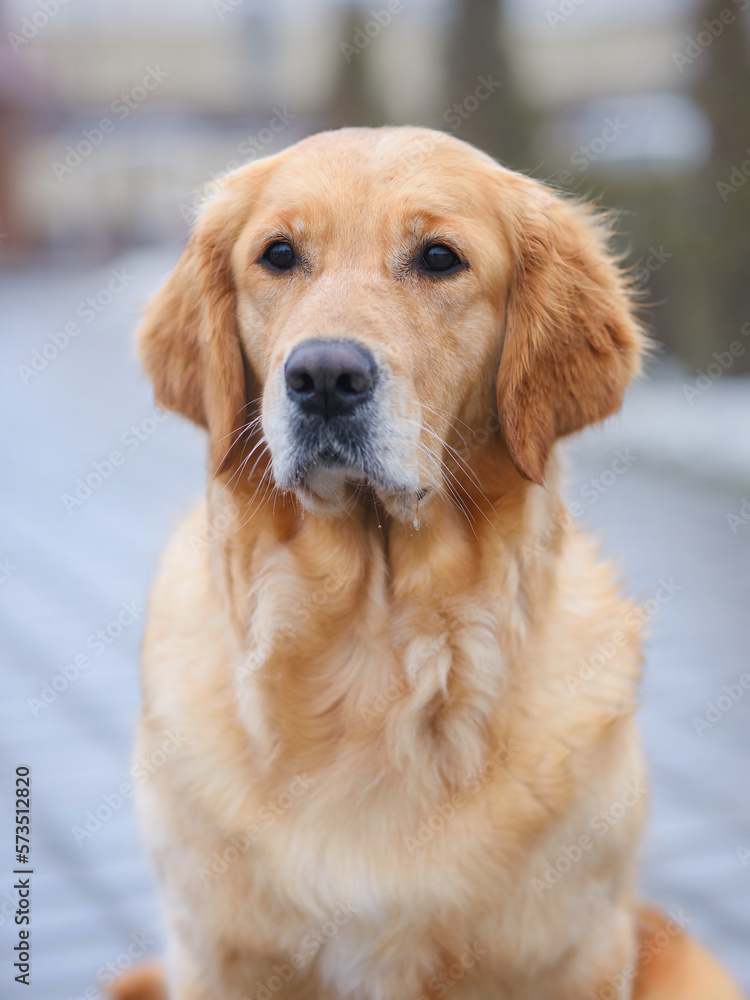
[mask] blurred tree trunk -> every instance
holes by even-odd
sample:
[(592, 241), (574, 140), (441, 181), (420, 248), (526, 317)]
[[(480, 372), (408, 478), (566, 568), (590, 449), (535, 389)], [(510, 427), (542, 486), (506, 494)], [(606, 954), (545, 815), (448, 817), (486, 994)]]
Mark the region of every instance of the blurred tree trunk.
[(345, 6), (341, 24), (340, 43), (337, 47), (341, 65), (330, 107), (330, 113), (327, 117), (327, 127), (366, 126), (375, 127), (388, 124), (382, 104), (373, 86), (368, 72), (370, 47), (366, 44), (367, 36), (363, 34), (363, 25), (369, 18), (367, 10), (356, 3), (349, 3)]
[[(535, 117), (521, 98), (514, 82), (508, 51), (505, 5), (497, 0), (455, 0), (455, 18), (450, 26), (447, 59), (447, 109), (439, 126), (480, 147), (515, 169), (530, 170), (536, 165), (531, 161), (530, 145), (536, 125)], [(483, 94), (494, 87), (489, 95), (477, 101), (477, 87)]]
[[(436, 101), (435, 126), (478, 146), (515, 168), (529, 170), (534, 167), (530, 153), (531, 138), (536, 126), (535, 117), (521, 99), (514, 82), (508, 57), (503, 4), (495, 0), (455, 0), (452, 19), (448, 26), (444, 102)], [(384, 108), (368, 71), (370, 46), (355, 44), (367, 40), (361, 29), (370, 16), (370, 9), (351, 1), (344, 8), (340, 38), (341, 66), (328, 117), (330, 127), (353, 125), (379, 126), (387, 123)]]
[[(691, 91), (693, 98), (710, 119), (713, 135), (712, 153), (683, 205), (687, 234), (680, 252), (685, 254), (682, 287), (673, 290), (679, 298), (684, 329), (684, 358), (694, 367), (703, 368), (714, 361), (713, 352), (725, 352), (730, 343), (741, 340), (746, 350), (731, 363), (730, 372), (750, 371), (750, 336), (741, 334), (741, 327), (750, 321), (750, 154), (750, 43), (745, 18), (736, 10), (735, 17), (699, 56), (702, 71)], [(692, 37), (704, 29), (703, 20), (716, 23), (727, 6), (725, 0), (708, 0), (698, 11)]]

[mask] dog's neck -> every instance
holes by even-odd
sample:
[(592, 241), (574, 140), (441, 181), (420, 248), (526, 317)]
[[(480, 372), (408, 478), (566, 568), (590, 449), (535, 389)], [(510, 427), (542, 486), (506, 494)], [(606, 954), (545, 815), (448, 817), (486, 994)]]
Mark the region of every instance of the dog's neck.
[(559, 545), (565, 509), (554, 490), (532, 486), (507, 469), (478, 508), (434, 500), (417, 527), (390, 520), (376, 504), (359, 502), (340, 520), (316, 517), (277, 495), (254, 507), (241, 487), (233, 493), (216, 483), (209, 495), (209, 520), (226, 525), (214, 542), (214, 570), (228, 594), (239, 653), (234, 678), (242, 722), (264, 762), (283, 761), (287, 773), (299, 773), (334, 761), (341, 741), (361, 746), (363, 755), (383, 753), (406, 775), (410, 760), (424, 760), (424, 743), (429, 744), (437, 782), (460, 783), (498, 748), (488, 745), (489, 731), (502, 738), (503, 703), (520, 653), (546, 608), (543, 597), (554, 586), (552, 555)]

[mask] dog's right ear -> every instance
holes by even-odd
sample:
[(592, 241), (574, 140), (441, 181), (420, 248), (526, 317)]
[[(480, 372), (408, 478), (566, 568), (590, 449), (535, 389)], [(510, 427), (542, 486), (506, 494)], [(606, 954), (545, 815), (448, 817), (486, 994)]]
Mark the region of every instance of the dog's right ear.
[(219, 472), (229, 465), (238, 433), (247, 421), (246, 408), (257, 395), (257, 387), (246, 384), (246, 374), (250, 371), (243, 358), (235, 313), (235, 289), (230, 259), (231, 249), (245, 220), (242, 198), (234, 197), (228, 187), (203, 210), (188, 244), (164, 285), (149, 302), (137, 334), (138, 351), (145, 369), (153, 383), (157, 402), (165, 408), (180, 413), (210, 431), (212, 472)]

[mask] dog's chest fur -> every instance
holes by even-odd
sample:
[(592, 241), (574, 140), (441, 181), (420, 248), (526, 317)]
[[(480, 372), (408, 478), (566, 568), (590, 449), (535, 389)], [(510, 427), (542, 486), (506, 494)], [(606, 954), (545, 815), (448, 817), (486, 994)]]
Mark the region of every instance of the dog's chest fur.
[[(167, 840), (156, 850), (172, 884), (183, 884), (190, 908), (204, 914), (197, 935), (212, 940), (207, 952), (263, 946), (276, 955), (303, 954), (311, 969), (339, 991), (376, 999), (413, 980), (413, 989), (478, 938), (493, 937), (492, 963), (523, 964), (529, 941), (547, 943), (548, 956), (570, 944), (547, 900), (530, 893), (531, 881), (560, 843), (577, 840), (573, 790), (588, 762), (587, 742), (599, 741), (602, 758), (629, 743), (629, 734), (576, 733), (576, 714), (591, 727), (584, 697), (564, 720), (545, 717), (566, 663), (542, 678), (535, 672), (550, 659), (549, 643), (524, 609), (529, 574), (539, 595), (550, 560), (542, 558), (523, 571), (520, 556), (506, 538), (485, 537), (478, 546), (452, 529), (450, 545), (412, 533), (388, 559), (378, 532), (338, 526), (329, 538), (320, 525), (285, 542), (260, 539), (243, 568), (228, 566), (217, 546), (212, 573), (204, 560), (200, 574), (174, 559), (156, 598), (172, 602), (171, 614), (160, 614), (165, 635), (147, 637), (146, 660), (159, 655), (159, 642), (170, 643), (175, 682), (189, 697), (146, 686), (146, 742), (171, 724), (189, 735), (182, 762), (158, 775), (146, 798), (164, 782), (168, 835), (189, 843), (188, 864), (172, 858)], [(237, 617), (233, 644), (224, 598), (215, 593), (225, 569)], [(202, 663), (198, 649), (214, 648), (218, 662)], [(620, 848), (620, 834), (603, 845), (608, 853)], [(585, 878), (585, 866), (569, 878), (568, 887)], [(558, 650), (563, 659), (575, 660), (577, 648)], [(210, 642), (189, 634), (197, 627), (210, 634)], [(595, 781), (586, 793), (596, 802)], [(621, 695), (633, 679), (624, 675)]]

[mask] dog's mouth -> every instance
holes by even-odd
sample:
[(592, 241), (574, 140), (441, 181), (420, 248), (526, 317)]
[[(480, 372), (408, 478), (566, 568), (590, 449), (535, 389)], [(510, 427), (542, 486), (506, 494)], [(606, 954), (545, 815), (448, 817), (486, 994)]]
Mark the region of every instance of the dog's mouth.
[(303, 470), (312, 466), (326, 469), (357, 468), (357, 461), (348, 448), (333, 440), (327, 440), (309, 458), (307, 462), (303, 464)]
[(381, 490), (397, 492), (403, 491), (406, 487), (391, 482), (379, 464), (362, 455), (352, 454), (349, 450), (339, 446), (328, 444), (300, 460), (293, 478), (293, 490), (321, 497), (333, 498), (348, 487), (355, 488), (367, 485), (376, 491)]
[(393, 476), (378, 458), (365, 447), (354, 447), (331, 436), (298, 453), (295, 469), (289, 485), (304, 507), (316, 513), (330, 515), (348, 507), (354, 497), (369, 489), (389, 511), (401, 519), (413, 520), (413, 508), (428, 495), (429, 489), (405, 482)]
[(352, 412), (319, 414), (307, 412), (284, 396), (280, 406), (278, 396), (272, 396), (264, 410), (263, 431), (270, 450), (273, 477), (277, 490), (294, 495), (303, 509), (315, 514), (334, 518), (353, 511), (358, 501), (382, 507), (389, 516), (408, 524), (423, 512), (419, 505), (440, 486), (433, 468), (419, 459), (424, 449), (419, 443), (419, 408), (380, 404), (370, 399)]

